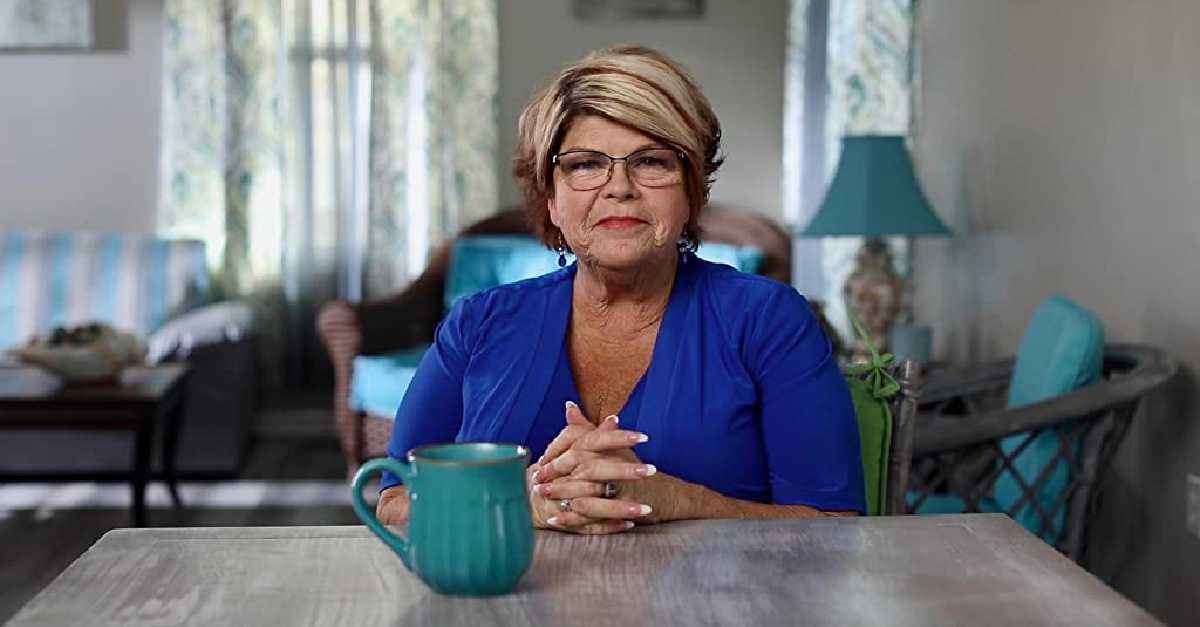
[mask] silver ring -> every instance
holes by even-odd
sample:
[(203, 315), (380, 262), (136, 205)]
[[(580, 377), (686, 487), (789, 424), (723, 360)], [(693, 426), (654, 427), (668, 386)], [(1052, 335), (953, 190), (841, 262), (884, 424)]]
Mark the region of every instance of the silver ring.
[(572, 511), (571, 506), (571, 499), (564, 499), (559, 501), (558, 506), (559, 510), (564, 513)]
[(614, 482), (606, 482), (604, 486), (603, 498), (610, 499), (614, 498), (618, 494), (620, 487), (618, 483)]

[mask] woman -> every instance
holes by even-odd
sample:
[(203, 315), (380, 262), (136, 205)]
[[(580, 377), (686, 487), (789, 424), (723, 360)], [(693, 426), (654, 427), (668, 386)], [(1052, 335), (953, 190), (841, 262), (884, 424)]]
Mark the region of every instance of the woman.
[[(514, 171), (526, 194), (531, 219), (545, 243), (560, 253), (574, 252), (578, 262), (549, 275), (488, 290), (459, 301), (444, 320), (397, 413), (389, 454), (400, 459), (412, 446), (456, 440), (525, 443), (539, 458), (529, 469), (530, 498), (536, 526), (580, 533), (615, 533), (639, 523), (701, 518), (752, 518), (854, 515), (865, 511), (857, 426), (846, 384), (831, 353), (830, 343), (803, 297), (785, 285), (694, 257), (701, 235), (697, 220), (719, 164), (720, 124), (689, 73), (663, 54), (642, 47), (621, 47), (595, 53), (568, 67), (532, 100), (521, 117)], [(408, 499), (396, 476), (385, 476), (377, 517), (389, 525), (407, 520)]]

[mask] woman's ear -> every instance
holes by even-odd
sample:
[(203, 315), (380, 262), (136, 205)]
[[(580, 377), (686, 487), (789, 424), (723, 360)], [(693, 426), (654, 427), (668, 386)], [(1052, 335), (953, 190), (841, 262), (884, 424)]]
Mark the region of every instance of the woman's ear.
[(558, 212), (557, 205), (553, 194), (546, 199), (548, 213), (552, 224), (561, 230), (562, 226)]

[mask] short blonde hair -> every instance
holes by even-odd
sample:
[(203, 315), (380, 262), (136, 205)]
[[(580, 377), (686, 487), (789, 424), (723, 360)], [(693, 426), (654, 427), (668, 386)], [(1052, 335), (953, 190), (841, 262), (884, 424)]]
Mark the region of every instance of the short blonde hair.
[(525, 195), (528, 218), (542, 241), (551, 249), (559, 245), (561, 234), (551, 221), (547, 204), (553, 193), (552, 160), (572, 122), (582, 115), (598, 115), (631, 128), (684, 152), (685, 182), (689, 204), (689, 217), (683, 233), (693, 251), (700, 241), (699, 214), (708, 197), (714, 174), (724, 159), (718, 154), (721, 134), (719, 121), (692, 76), (680, 65), (661, 52), (641, 46), (621, 46), (595, 52), (563, 69), (555, 79), (535, 95), (520, 116), (517, 147), (514, 156), (513, 173)]

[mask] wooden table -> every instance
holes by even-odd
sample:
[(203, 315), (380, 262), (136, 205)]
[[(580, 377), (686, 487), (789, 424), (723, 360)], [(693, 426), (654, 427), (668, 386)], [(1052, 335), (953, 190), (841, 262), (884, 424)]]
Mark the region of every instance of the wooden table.
[(482, 599), (444, 597), (428, 590), (378, 541), (362, 527), (216, 528), (120, 530), (109, 533), (16, 615), (9, 627), (100, 625), (573, 625), (951, 625), (1037, 625), (1134, 626), (1160, 623), (1005, 517), (989, 515), (754, 521), (696, 521), (641, 527), (620, 536), (581, 536), (538, 531), (535, 562), (514, 594)]
[[(145, 526), (145, 488), (149, 477), (152, 447), (157, 423), (161, 420), (164, 429), (161, 454), (164, 478), (175, 505), (181, 506), (176, 483), (175, 460), (181, 416), (184, 407), (189, 369), (186, 364), (173, 363), (150, 367), (129, 368), (123, 371), (119, 380), (110, 383), (66, 384), (58, 377), (35, 368), (21, 367), (0, 367), (0, 428), (123, 430), (131, 432), (134, 444), (129, 476), (132, 492), (132, 517), (135, 526)], [(36, 478), (23, 475), (19, 477), (3, 476), (0, 480)], [(70, 455), (72, 451), (64, 450), (54, 454)]]

